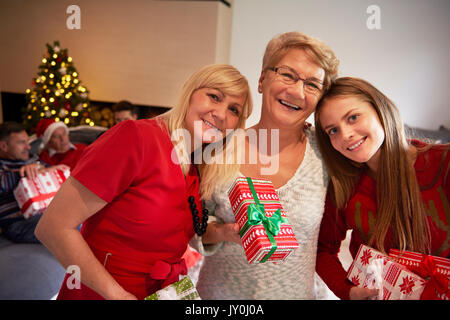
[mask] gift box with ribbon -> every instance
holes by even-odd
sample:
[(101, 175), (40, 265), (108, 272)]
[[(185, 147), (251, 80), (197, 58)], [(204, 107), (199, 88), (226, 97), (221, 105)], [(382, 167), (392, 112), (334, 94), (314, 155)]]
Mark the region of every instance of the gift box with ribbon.
[(199, 295), (194, 285), (188, 275), (180, 280), (146, 297), (145, 300), (201, 300)]
[(428, 255), (407, 251), (403, 251), (395, 249), (391, 249), (389, 253), (389, 257), (398, 263), (404, 266), (427, 281), (425, 288), (421, 296), (422, 300), (450, 300), (450, 259)]
[(13, 192), (16, 200), (18, 203), (24, 217), (29, 218), (34, 215), (41, 214), (47, 207), (63, 183), (70, 175), (70, 170), (53, 170), (40, 173), (33, 179), (25, 177), (21, 179)]
[(230, 188), (228, 194), (233, 212), (240, 229), (240, 234), (247, 260), (250, 264), (255, 263), (263, 263), (267, 261), (284, 261), (299, 245), (295, 237), (292, 227), (289, 223), (275, 190), (271, 182), (267, 180), (238, 177)]
[(379, 289), (379, 293), (377, 299), (382, 300), (419, 300), (427, 282), (422, 278), (387, 256), (376, 250), (365, 245), (361, 245), (357, 254), (348, 271), (347, 277), (351, 282), (357, 286), (372, 289)]

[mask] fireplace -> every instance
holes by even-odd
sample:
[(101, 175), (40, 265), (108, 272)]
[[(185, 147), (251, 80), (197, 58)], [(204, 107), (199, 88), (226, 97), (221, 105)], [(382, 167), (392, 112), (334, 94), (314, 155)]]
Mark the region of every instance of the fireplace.
[[(3, 121), (13, 121), (21, 123), (23, 119), (22, 115), (27, 104), (26, 99), (25, 93), (1, 92), (1, 102), (3, 114)], [(156, 116), (165, 112), (171, 108), (156, 106), (141, 105), (135, 104), (138, 109), (138, 119), (142, 119), (149, 118)], [(105, 108), (111, 109), (115, 102), (108, 102), (102, 101), (90, 100), (91, 106), (96, 109), (100, 111)]]

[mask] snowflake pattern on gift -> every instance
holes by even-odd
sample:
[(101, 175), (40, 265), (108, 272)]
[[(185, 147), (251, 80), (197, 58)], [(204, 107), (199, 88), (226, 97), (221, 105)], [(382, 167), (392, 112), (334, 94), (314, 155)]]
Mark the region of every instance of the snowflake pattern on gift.
[(362, 255), (360, 259), (363, 266), (369, 264), (369, 261), (372, 256), (371, 252), (369, 251), (371, 250), (364, 250)]
[(406, 276), (402, 278), (403, 282), (400, 286), (399, 285), (401, 293), (408, 295), (412, 292), (414, 285), (415, 287), (415, 282), (411, 276)]
[(359, 286), (360, 282), (359, 275), (356, 275), (351, 278), (351, 282), (356, 286)]

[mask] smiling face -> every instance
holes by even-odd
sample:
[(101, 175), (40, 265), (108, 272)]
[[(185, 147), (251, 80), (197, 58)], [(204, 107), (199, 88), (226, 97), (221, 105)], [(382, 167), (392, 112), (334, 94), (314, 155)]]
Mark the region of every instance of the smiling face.
[[(302, 127), (304, 123), (314, 110), (320, 98), (320, 94), (316, 95), (305, 92), (304, 86), (304, 82), (300, 80), (293, 84), (289, 84), (285, 83), (280, 75), (271, 70), (264, 70), (260, 75), (258, 91), (263, 94), (262, 101), (262, 111), (261, 120), (267, 123), (271, 123), (278, 128), (287, 127), (291, 128)], [(274, 67), (278, 67), (285, 66), (296, 72), (301, 79), (323, 82), (325, 75), (325, 71), (311, 59), (307, 52), (302, 49), (290, 49), (284, 56)]]
[(385, 135), (383, 127), (375, 110), (371, 104), (357, 97), (348, 96), (325, 99), (321, 107), (320, 116), (320, 123), (323, 130), (328, 136), (333, 147), (344, 156), (358, 163), (366, 163), (373, 172), (377, 169), (381, 150), (380, 149), (384, 141)]
[(58, 153), (63, 153), (67, 152), (70, 148), (70, 144), (69, 135), (67, 129), (63, 127), (58, 127), (60, 128), (55, 129), (48, 143), (48, 147), (53, 149)]
[[(240, 116), (243, 111), (243, 106), (245, 102), (245, 96), (234, 96), (228, 95), (217, 89), (213, 88), (201, 88), (194, 91), (191, 96), (189, 106), (185, 120), (185, 124), (186, 128), (195, 139), (201, 139), (202, 143), (210, 143), (215, 141), (220, 138), (225, 138), (226, 129), (235, 129), (238, 124)], [(200, 131), (193, 129), (200, 126)]]
[(15, 160), (23, 160), (25, 161), (29, 159), (29, 153), (31, 149), (30, 145), (28, 141), (28, 135), (25, 130), (21, 132), (14, 132), (10, 134), (10, 137), (4, 140), (0, 141), (0, 149), (2, 152), (2, 157)]

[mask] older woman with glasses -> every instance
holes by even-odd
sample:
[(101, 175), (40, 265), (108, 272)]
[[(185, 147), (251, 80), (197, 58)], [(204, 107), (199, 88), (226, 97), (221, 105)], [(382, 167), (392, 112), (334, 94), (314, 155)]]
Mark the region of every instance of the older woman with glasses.
[[(266, 263), (251, 265), (247, 263), (239, 234), (239, 229), (234, 217), (227, 194), (229, 185), (216, 189), (210, 202), (212, 216), (206, 232), (197, 244), (200, 252), (206, 256), (197, 286), (200, 296), (204, 299), (315, 299), (315, 265), (318, 234), (322, 217), (328, 180), (328, 175), (315, 140), (314, 129), (306, 125), (307, 118), (313, 113), (318, 102), (336, 76), (339, 62), (328, 46), (316, 39), (299, 32), (288, 32), (275, 37), (268, 44), (264, 55), (258, 90), (262, 95), (261, 118), (257, 124), (246, 130), (245, 149), (245, 161), (240, 166), (240, 176), (271, 180), (292, 226), (300, 246), (287, 260), (280, 264)], [(249, 160), (256, 154), (256, 164)], [(249, 138), (255, 132), (256, 140)], [(264, 156), (266, 146), (271, 146)]]

